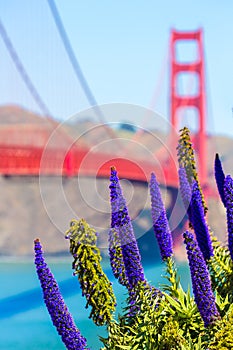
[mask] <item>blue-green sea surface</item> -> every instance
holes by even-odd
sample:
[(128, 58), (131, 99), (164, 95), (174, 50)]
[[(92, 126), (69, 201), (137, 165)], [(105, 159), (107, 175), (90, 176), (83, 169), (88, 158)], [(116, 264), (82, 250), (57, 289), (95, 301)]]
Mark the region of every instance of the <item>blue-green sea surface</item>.
[[(61, 350), (65, 348), (50, 319), (50, 317), (44, 304), (40, 287), (33, 262), (29, 261), (26, 262), (13, 261), (9, 262), (0, 262), (0, 276), (1, 280), (0, 297), (0, 350)], [(85, 298), (82, 297), (77, 277), (72, 277), (71, 261), (66, 258), (65, 261), (52, 261), (46, 260), (58, 283), (61, 291), (67, 305), (77, 325), (81, 332), (87, 339), (90, 349), (97, 350), (101, 348), (102, 344), (99, 340), (98, 335), (105, 336), (106, 334), (105, 327), (96, 327), (88, 317), (90, 310), (85, 310)], [(164, 265), (159, 263), (152, 266), (148, 264), (144, 266), (146, 278), (155, 286), (159, 287), (161, 283), (167, 282), (162, 276), (164, 273)], [(126, 290), (114, 279), (109, 266), (109, 261), (103, 261), (104, 270), (113, 283), (113, 287), (116, 295), (118, 304), (116, 314), (121, 311), (126, 295)], [(178, 269), (180, 274), (183, 287), (186, 288), (190, 281), (188, 268), (186, 264), (179, 264)]]

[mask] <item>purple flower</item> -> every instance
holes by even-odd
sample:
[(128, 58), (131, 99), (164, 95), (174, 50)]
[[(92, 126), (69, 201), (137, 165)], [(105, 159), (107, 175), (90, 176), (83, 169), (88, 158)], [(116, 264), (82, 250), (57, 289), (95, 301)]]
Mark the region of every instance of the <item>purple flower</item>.
[(120, 231), (121, 243), (123, 259), (125, 267), (126, 276), (129, 283), (129, 287), (132, 288), (138, 284), (136, 283), (145, 281), (144, 273), (143, 268), (141, 262), (141, 257), (139, 252), (138, 247), (134, 234), (131, 222), (128, 224), (126, 224), (120, 227)]
[(184, 234), (184, 240), (186, 247), (188, 257), (191, 276), (192, 284), (193, 291), (196, 304), (206, 327), (210, 325), (215, 323), (220, 317), (220, 316), (215, 303), (215, 298), (211, 287), (211, 283), (209, 274), (205, 260), (201, 251), (192, 233), (186, 231)]
[(117, 174), (115, 167), (111, 167), (110, 184), (109, 189), (110, 187), (110, 191), (111, 213), (111, 227), (118, 227), (125, 223), (130, 221), (130, 219), (128, 215), (128, 211), (126, 205), (126, 203), (123, 197), (122, 191)]
[(224, 193), (225, 201), (227, 212), (227, 218), (228, 236), (228, 246), (230, 253), (232, 261), (233, 259), (233, 180), (230, 175), (227, 175), (225, 179), (224, 189)]
[(214, 165), (215, 171), (215, 177), (219, 194), (224, 205), (226, 207), (225, 197), (224, 188), (225, 175), (223, 171), (221, 162), (218, 154), (216, 154), (215, 161), (215, 167)]
[(192, 191), (188, 180), (185, 168), (182, 167), (178, 169), (180, 188), (181, 196), (183, 203), (188, 215), (190, 223), (192, 224), (191, 210), (191, 206), (190, 205), (191, 201)]
[[(121, 248), (122, 257), (121, 268), (124, 266), (125, 274), (128, 284), (128, 288), (133, 288), (137, 283), (141, 281), (145, 281), (144, 273), (143, 268), (141, 262), (141, 257), (138, 248), (137, 242), (134, 234), (125, 199), (122, 192), (117, 174), (115, 167), (111, 168), (110, 184), (109, 189), (110, 187), (111, 211), (112, 212), (111, 219), (111, 228), (116, 229), (114, 233), (119, 236), (115, 239), (118, 240)], [(116, 260), (120, 257), (114, 256), (114, 252), (110, 246), (110, 254), (112, 262), (115, 258), (115, 263), (112, 263), (112, 266), (119, 264)], [(110, 231), (111, 235), (112, 233), (111, 229)]]
[(110, 262), (114, 276), (117, 278), (120, 284), (127, 286), (128, 282), (126, 275), (122, 252), (120, 236), (119, 228), (120, 222), (120, 217), (122, 217), (122, 214), (120, 214), (119, 201), (119, 196), (123, 196), (122, 195), (121, 189), (119, 185), (119, 181), (115, 167), (111, 167), (110, 184), (109, 188), (110, 188), (111, 215), (111, 228), (109, 231), (109, 250)]
[(191, 210), (192, 224), (196, 235), (197, 241), (204, 257), (206, 261), (212, 256), (214, 255), (213, 250), (212, 242), (210, 236), (208, 226), (205, 219), (204, 215), (204, 209), (203, 207), (201, 194), (198, 185), (197, 181), (195, 181), (194, 180), (192, 189)]
[(53, 275), (44, 260), (42, 249), (39, 239), (34, 240), (35, 259), (35, 263), (37, 272), (41, 285), (44, 299), (45, 303), (54, 325), (57, 329), (58, 332), (61, 337), (64, 344), (70, 350), (79, 350), (86, 349), (86, 340), (81, 334), (74, 323), (73, 319), (69, 312), (67, 307), (62, 297), (57, 283)]
[(164, 205), (162, 199), (158, 183), (157, 182), (156, 177), (153, 172), (151, 175), (150, 185), (151, 205), (151, 211), (154, 231), (157, 239), (160, 250), (160, 255), (161, 253), (162, 260), (166, 260), (167, 258), (171, 257), (173, 253), (172, 244), (172, 237), (168, 222)]

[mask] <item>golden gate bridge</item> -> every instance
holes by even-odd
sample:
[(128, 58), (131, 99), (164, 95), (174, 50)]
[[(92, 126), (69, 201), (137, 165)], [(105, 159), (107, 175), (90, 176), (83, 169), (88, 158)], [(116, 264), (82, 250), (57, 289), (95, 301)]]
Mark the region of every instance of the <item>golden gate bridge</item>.
[[(61, 129), (56, 135), (56, 143), (46, 146), (51, 134), (58, 128), (59, 124), (53, 117), (27, 72), (3, 24), (0, 21), (0, 34), (16, 67), (29, 91), (45, 117), (32, 127), (28, 129), (19, 125), (13, 130), (10, 125), (0, 129), (0, 174), (9, 176), (20, 175), (54, 175), (75, 176), (80, 175), (87, 176), (108, 177), (110, 165), (115, 164), (121, 177), (137, 181), (148, 182), (151, 172), (156, 171), (157, 163), (138, 158), (129, 160), (122, 156), (115, 156), (104, 152), (89, 154), (88, 145), (77, 145), (70, 135)], [(193, 140), (197, 154), (198, 168), (202, 185), (207, 186), (206, 143), (206, 108), (203, 33), (202, 28), (195, 31), (179, 31), (172, 29), (170, 35), (169, 49), (170, 95), (170, 120), (171, 128), (169, 136), (170, 144), (173, 151), (169, 157), (164, 157), (161, 150), (156, 156), (164, 172), (158, 179), (161, 184), (170, 187), (177, 188), (178, 184), (175, 149), (177, 138), (175, 134), (179, 127), (179, 120), (178, 111), (182, 108), (195, 107), (198, 118), (198, 128)], [(94, 96), (85, 78), (76, 58), (57, 9), (53, 0), (48, 0), (49, 6), (62, 41), (73, 68), (75, 74), (78, 79), (89, 102), (100, 122), (105, 124), (105, 117)], [(181, 73), (196, 74), (198, 81), (198, 88), (195, 95), (185, 94), (180, 95), (178, 91), (178, 78)], [(197, 48), (197, 58), (191, 62), (183, 62), (177, 58), (177, 44), (181, 42), (193, 42)], [(114, 138), (114, 132), (109, 128), (110, 137)], [(81, 166), (85, 158), (85, 167)], [(97, 171), (96, 164), (101, 164)], [(46, 157), (43, 155), (46, 147)], [(26, 142), (21, 140), (31, 140)]]

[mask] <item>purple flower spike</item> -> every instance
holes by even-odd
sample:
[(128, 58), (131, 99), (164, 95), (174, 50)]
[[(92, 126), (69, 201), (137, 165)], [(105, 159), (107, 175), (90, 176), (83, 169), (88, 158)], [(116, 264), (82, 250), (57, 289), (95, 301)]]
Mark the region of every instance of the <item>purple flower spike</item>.
[(224, 190), (225, 200), (227, 212), (227, 218), (228, 236), (228, 246), (230, 253), (232, 261), (233, 259), (233, 180), (230, 175), (227, 175), (225, 179)]
[(120, 230), (121, 238), (121, 243), (123, 259), (125, 267), (126, 276), (129, 283), (130, 290), (134, 287), (140, 282), (145, 282), (144, 271), (141, 262), (141, 258), (136, 240), (134, 236), (133, 229), (131, 223), (121, 226)]
[(185, 168), (181, 167), (178, 171), (179, 176), (180, 190), (183, 203), (188, 215), (190, 223), (192, 224), (191, 208), (190, 204), (191, 204), (192, 191), (189, 183), (188, 180)]
[(119, 200), (119, 196), (122, 195), (120, 186), (119, 185), (119, 181), (115, 167), (111, 167), (110, 184), (109, 189), (110, 187), (110, 192), (111, 212), (111, 226), (112, 228), (120, 226), (119, 225), (119, 218), (118, 220), (119, 214), (119, 203), (118, 205)]
[(119, 227), (120, 223), (119, 200), (119, 196), (122, 196), (121, 187), (120, 189), (119, 181), (115, 167), (111, 167), (110, 184), (109, 188), (110, 188), (111, 215), (111, 228), (109, 231), (109, 250), (110, 262), (112, 270), (114, 275), (118, 280), (120, 284), (127, 286), (128, 284), (122, 252), (120, 234)]
[(206, 327), (210, 325), (215, 323), (220, 317), (220, 316), (215, 303), (215, 298), (211, 287), (211, 283), (209, 274), (205, 260), (201, 251), (192, 233), (186, 231), (183, 236), (186, 247), (188, 257), (191, 276), (192, 284), (193, 291), (196, 304)]
[(168, 222), (164, 205), (162, 199), (158, 183), (157, 182), (156, 177), (153, 172), (151, 175), (150, 187), (151, 203), (151, 209), (153, 225), (154, 230), (158, 243), (162, 260), (165, 260), (173, 255), (172, 242), (172, 237)]
[(43, 291), (43, 295), (45, 303), (54, 325), (68, 350), (81, 350), (86, 349), (86, 340), (81, 334), (74, 323), (73, 319), (69, 312), (67, 307), (60, 293), (59, 288), (55, 279), (49, 268), (44, 260), (42, 248), (39, 239), (34, 240), (35, 258), (35, 263), (37, 272), (41, 285)]
[(210, 259), (210, 257), (214, 255), (212, 243), (209, 232), (208, 226), (205, 219), (204, 214), (204, 209), (202, 203), (202, 199), (198, 184), (195, 180), (193, 183), (192, 193), (191, 206), (191, 210), (192, 224), (196, 235), (197, 241), (204, 257), (206, 261)]
[(215, 171), (215, 177), (219, 194), (224, 205), (226, 207), (225, 195), (224, 191), (224, 187), (225, 175), (223, 171), (221, 162), (218, 154), (216, 154), (215, 161), (215, 167), (214, 165)]
[[(134, 234), (125, 199), (123, 196), (119, 181), (115, 167), (111, 167), (110, 186), (110, 194), (112, 215), (111, 216), (111, 228), (116, 229), (115, 233), (119, 234), (119, 239), (121, 250), (123, 263), (127, 280), (126, 285), (127, 283), (128, 288), (132, 288), (136, 286), (137, 283), (141, 281), (145, 281), (144, 273), (143, 268), (141, 262), (141, 258), (138, 247), (136, 239)], [(117, 257), (114, 258), (112, 254), (112, 261), (113, 259), (117, 260)], [(110, 254), (114, 253), (112, 251)], [(112, 234), (111, 229), (110, 232)]]

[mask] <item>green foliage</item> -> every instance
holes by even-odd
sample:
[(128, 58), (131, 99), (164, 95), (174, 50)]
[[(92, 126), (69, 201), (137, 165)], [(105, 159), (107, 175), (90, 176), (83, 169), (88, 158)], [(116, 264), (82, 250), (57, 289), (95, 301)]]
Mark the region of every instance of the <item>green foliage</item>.
[[(132, 289), (128, 288), (127, 305), (117, 319), (112, 318), (116, 303), (111, 284), (102, 269), (100, 252), (96, 245), (97, 239), (96, 231), (89, 226), (84, 219), (71, 221), (70, 227), (66, 232), (66, 236), (70, 241), (70, 251), (74, 259), (73, 264), (74, 274), (78, 276), (82, 291), (87, 300), (86, 307), (91, 306), (90, 316), (96, 325), (106, 325), (108, 332), (107, 338), (100, 338), (104, 345), (103, 350), (222, 350), (233, 349), (233, 263), (228, 248), (221, 245), (211, 233), (214, 250), (214, 255), (207, 262), (212, 283), (210, 287), (214, 301), (212, 305), (217, 305), (219, 318), (206, 327), (202, 319), (194, 298), (191, 294), (190, 290), (184, 291), (181, 285), (174, 258), (170, 257), (165, 260), (165, 278), (168, 282), (163, 284), (160, 291), (149, 284), (146, 280), (138, 282)], [(206, 213), (207, 209), (198, 179), (193, 151), (188, 128), (182, 128), (178, 148), (178, 158), (180, 166), (185, 168), (190, 186), (195, 179), (202, 195), (202, 204)], [(116, 256), (114, 261), (117, 272), (115, 277), (124, 285), (128, 287), (122, 259), (123, 252), (117, 232), (113, 230), (111, 243)], [(196, 276), (200, 282), (198, 286), (201, 291), (205, 289), (202, 282), (204, 279), (203, 274), (199, 276), (197, 270), (193, 269), (192, 276)], [(194, 260), (194, 267), (201, 260), (198, 254), (199, 260)]]
[(198, 309), (193, 297), (191, 298), (190, 289), (185, 293), (180, 282), (180, 279), (177, 273), (177, 270), (174, 259), (171, 257), (166, 260), (166, 273), (168, 273), (164, 276), (169, 282), (169, 284), (162, 284), (163, 290), (167, 292), (167, 294), (164, 294), (168, 303), (167, 306), (169, 312), (178, 323), (181, 328), (186, 332), (188, 332), (192, 339), (197, 338), (200, 333), (200, 330), (204, 331), (204, 325), (199, 313)]
[(209, 350), (232, 350), (233, 348), (233, 306), (232, 304), (230, 308), (223, 319), (217, 323), (217, 324), (212, 331), (212, 338), (209, 344), (208, 349)]
[(181, 286), (177, 291), (177, 298), (174, 298), (166, 294), (167, 307), (168, 313), (172, 315), (174, 319), (178, 322), (181, 329), (185, 332), (189, 333), (190, 337), (194, 340), (197, 338), (200, 333), (200, 331), (204, 331), (204, 326), (203, 322), (199, 313), (195, 302), (193, 298), (190, 294), (189, 289), (186, 294), (183, 290)]
[(137, 298), (135, 302), (138, 311), (136, 315), (130, 315), (130, 306), (126, 307), (125, 312), (119, 319), (118, 322), (114, 321), (111, 322), (108, 329), (109, 335), (107, 339), (102, 339), (106, 349), (131, 349), (147, 349), (190, 349), (200, 342), (199, 336), (202, 334), (204, 340), (204, 325), (193, 298), (188, 290), (186, 294), (180, 285), (175, 291), (176, 298), (166, 293), (158, 294), (156, 299), (154, 296), (153, 290), (146, 285), (140, 284), (135, 291)]
[(205, 347), (200, 347), (200, 344), (204, 345), (206, 343), (203, 323), (194, 301), (189, 292), (185, 293), (181, 288), (176, 293), (179, 298), (174, 298), (163, 292), (154, 299), (153, 292), (146, 285), (141, 285), (136, 292), (138, 296), (137, 306), (139, 307), (136, 315), (129, 316), (129, 307), (126, 308), (123, 316), (119, 316), (118, 322), (112, 321), (108, 326), (108, 339), (100, 338), (105, 346), (104, 350), (111, 349), (146, 349), (144, 350), (181, 349), (185, 350), (192, 349), (205, 349)]
[(233, 291), (233, 264), (228, 249), (224, 247), (212, 236), (214, 251), (214, 256), (208, 261), (208, 265), (212, 281), (212, 287), (216, 297), (216, 303), (222, 319), (206, 329), (194, 299), (189, 290), (185, 292), (181, 285), (175, 262), (172, 256), (165, 261), (165, 278), (168, 282), (162, 285), (161, 291), (153, 287), (146, 281), (138, 283), (127, 298), (127, 305), (116, 321), (111, 315), (115, 308), (115, 298), (113, 294), (111, 285), (103, 271), (100, 264), (100, 253), (96, 245), (97, 236), (95, 230), (91, 229), (85, 220), (71, 220), (70, 229), (65, 233), (70, 240), (70, 251), (74, 258), (73, 267), (79, 279), (83, 293), (87, 299), (87, 308), (89, 304), (92, 308), (90, 316), (97, 325), (107, 324), (108, 338), (100, 338), (104, 345), (104, 350), (124, 349), (153, 350), (198, 350), (233, 349), (233, 309), (232, 305)]
[(181, 287), (180, 284), (180, 279), (178, 275), (177, 274), (177, 269), (175, 265), (174, 258), (172, 257), (170, 257), (165, 260), (166, 265), (166, 273), (164, 276), (169, 282), (169, 284), (163, 284), (163, 290), (168, 292), (171, 296), (176, 297), (178, 297), (178, 288)]
[(160, 316), (163, 311), (163, 304), (161, 301), (161, 296), (157, 296), (157, 298), (153, 298), (153, 292), (148, 289), (146, 291), (144, 286), (142, 285), (137, 287), (138, 300), (137, 305), (139, 308), (137, 314), (130, 317), (129, 312), (129, 307), (126, 308), (123, 316), (119, 316), (118, 322), (114, 321), (111, 322), (108, 327), (108, 331), (109, 335), (107, 339), (101, 338), (105, 346), (105, 349), (149, 349), (147, 350), (157, 349), (158, 339), (158, 329), (162, 329), (161, 323), (162, 319)]
[(78, 220), (80, 221), (74, 220), (71, 221), (69, 230), (66, 231), (66, 237), (70, 239), (70, 251), (74, 258), (73, 264), (74, 274), (77, 275), (81, 286), (83, 295), (85, 295), (87, 300), (86, 308), (90, 305), (92, 309), (89, 317), (92, 318), (96, 325), (102, 325), (111, 321), (112, 313), (115, 309), (116, 302), (111, 283), (103, 271), (100, 263), (101, 259), (100, 252), (96, 245), (97, 236), (95, 230), (88, 225), (84, 219)]
[(178, 322), (171, 317), (167, 319), (167, 321), (162, 330), (161, 335), (159, 338), (159, 345), (158, 349), (178, 349), (176, 350), (184, 348), (183, 349), (187, 348), (188, 344), (186, 340), (183, 335), (184, 334), (182, 330), (180, 329), (179, 324)]
[(222, 246), (218, 240), (212, 234), (212, 239), (214, 250), (214, 256), (208, 261), (208, 265), (210, 273), (212, 284), (213, 289), (216, 290), (220, 297), (225, 300), (227, 298), (229, 302), (229, 307), (233, 300), (233, 262), (230, 256), (230, 253), (227, 247)]
[(168, 283), (162, 285), (162, 292), (155, 298), (153, 289), (147, 284), (141, 284), (136, 287), (134, 292), (137, 297), (135, 299), (136, 314), (130, 315), (130, 298), (128, 298), (128, 305), (125, 309), (123, 315), (119, 316), (117, 321), (112, 319), (108, 326), (108, 338), (101, 338), (104, 345), (104, 350), (116, 349), (174, 350), (178, 349), (185, 350), (196, 350), (233, 349), (233, 308), (231, 299), (233, 291), (232, 287), (232, 262), (230, 258), (228, 249), (222, 246), (216, 239), (212, 237), (214, 248), (214, 255), (208, 263), (212, 280), (212, 287), (216, 297), (216, 304), (222, 317), (223, 318), (207, 328), (205, 327), (194, 299), (189, 290), (186, 293), (182, 288), (173, 256), (165, 261), (166, 265), (166, 273), (164, 277), (167, 279)]

